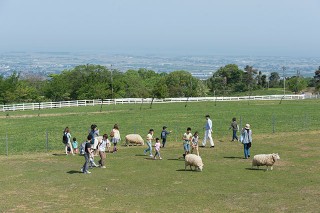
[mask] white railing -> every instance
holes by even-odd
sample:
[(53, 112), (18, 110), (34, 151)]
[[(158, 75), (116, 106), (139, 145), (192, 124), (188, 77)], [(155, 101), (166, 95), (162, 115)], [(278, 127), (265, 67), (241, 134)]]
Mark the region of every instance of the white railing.
[[(11, 105), (0, 105), (0, 110), (4, 111), (33, 110), (68, 107), (91, 106), (101, 105), (120, 104), (139, 104), (143, 103), (150, 104), (153, 98), (123, 98), (121, 99), (109, 99), (79, 100), (70, 101), (52, 102), (30, 103), (15, 104)], [(235, 101), (258, 100), (297, 100), (306, 99), (305, 95), (268, 95), (266, 96), (252, 96), (230, 97), (190, 97), (176, 98), (154, 99), (153, 102), (156, 103), (162, 103), (185, 102), (192, 102), (215, 101)]]

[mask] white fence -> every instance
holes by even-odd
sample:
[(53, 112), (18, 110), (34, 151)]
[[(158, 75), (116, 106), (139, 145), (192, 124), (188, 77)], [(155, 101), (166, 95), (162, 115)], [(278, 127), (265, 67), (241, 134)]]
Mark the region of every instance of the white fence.
[[(79, 100), (71, 101), (51, 102), (31, 103), (27, 103), (8, 105), (0, 105), (0, 110), (5, 111), (31, 110), (47, 109), (56, 108), (68, 107), (91, 106), (101, 105), (120, 104), (139, 104), (143, 103), (150, 104), (153, 98), (124, 98), (122, 99), (111, 99)], [(176, 98), (154, 99), (153, 101), (154, 103), (187, 102), (219, 101), (235, 101), (258, 100), (298, 100), (307, 98), (311, 98), (304, 95), (269, 95), (265, 96), (253, 96), (231, 97), (204, 97)]]

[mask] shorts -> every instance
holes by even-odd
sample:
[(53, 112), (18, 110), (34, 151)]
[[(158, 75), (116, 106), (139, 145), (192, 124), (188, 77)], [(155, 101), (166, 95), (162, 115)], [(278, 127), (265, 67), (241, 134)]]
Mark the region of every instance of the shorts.
[(189, 153), (190, 149), (190, 145), (191, 144), (187, 143), (182, 144), (184, 145), (184, 151), (188, 151)]

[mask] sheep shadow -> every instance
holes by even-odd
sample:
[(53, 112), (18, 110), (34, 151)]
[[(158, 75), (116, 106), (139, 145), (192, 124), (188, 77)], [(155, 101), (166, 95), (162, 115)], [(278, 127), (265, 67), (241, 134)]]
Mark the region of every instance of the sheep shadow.
[(244, 169), (248, 170), (259, 171), (267, 171), (267, 169), (259, 168), (255, 168), (249, 167)]
[(171, 160), (174, 161), (172, 160), (179, 161), (184, 161), (184, 158), (170, 158), (166, 160)]
[(188, 169), (184, 170), (186, 169), (179, 169), (175, 171), (182, 172), (199, 172), (196, 170), (192, 170)]
[(228, 156), (223, 158), (232, 159), (244, 159), (242, 157)]
[(55, 153), (51, 155), (55, 156), (68, 156), (65, 154), (61, 154), (60, 154)]
[(83, 173), (81, 171), (72, 170), (67, 172), (68, 174), (72, 174)]

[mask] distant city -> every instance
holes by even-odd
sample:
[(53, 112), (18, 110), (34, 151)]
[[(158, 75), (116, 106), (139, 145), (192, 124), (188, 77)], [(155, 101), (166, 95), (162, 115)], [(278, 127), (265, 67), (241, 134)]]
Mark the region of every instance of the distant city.
[(272, 72), (278, 72), (281, 77), (295, 76), (298, 72), (302, 77), (313, 77), (315, 71), (320, 65), (320, 58), (294, 57), (280, 57), (270, 56), (266, 57), (252, 56), (175, 56), (169, 57), (165, 56), (149, 55), (144, 56), (120, 54), (92, 53), (53, 52), (37, 52), (33, 53), (21, 52), (11, 52), (9, 53), (0, 53), (0, 75), (5, 77), (9, 76), (14, 72), (20, 73), (21, 76), (36, 75), (47, 77), (51, 74), (57, 74), (64, 70), (69, 70), (79, 65), (90, 64), (96, 64), (104, 66), (110, 69), (116, 69), (124, 72), (130, 69), (136, 70), (142, 68), (152, 70), (159, 73), (163, 72), (167, 73), (178, 70), (184, 70), (189, 72), (194, 76), (200, 79), (206, 79), (212, 76), (215, 71), (228, 64), (237, 64), (242, 70), (247, 65), (252, 66), (259, 71), (268, 76)]

